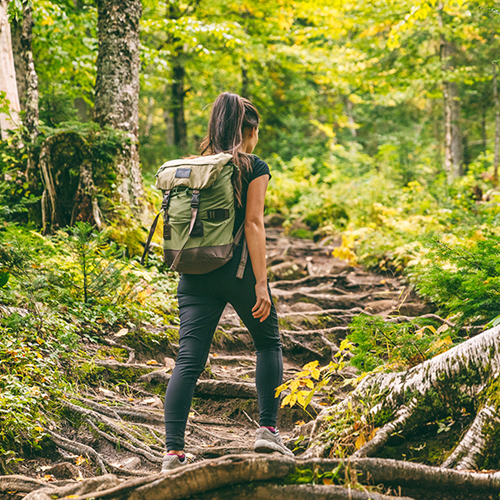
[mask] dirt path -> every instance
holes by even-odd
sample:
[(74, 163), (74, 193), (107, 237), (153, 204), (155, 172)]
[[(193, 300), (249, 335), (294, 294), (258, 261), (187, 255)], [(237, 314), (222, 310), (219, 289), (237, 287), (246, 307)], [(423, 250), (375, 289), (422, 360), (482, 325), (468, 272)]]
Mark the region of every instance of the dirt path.
[[(163, 403), (164, 392), (169, 379), (177, 346), (168, 341), (168, 334), (157, 344), (134, 338), (113, 336), (105, 340), (107, 346), (85, 345), (90, 360), (82, 367), (82, 398), (61, 401), (74, 425), (59, 429), (54, 426), (48, 430), (57, 447), (45, 450), (47, 457), (21, 462), (16, 472), (34, 477), (59, 480), (79, 477), (91, 477), (97, 473), (97, 465), (119, 475), (142, 475), (160, 470), (164, 450)], [(306, 362), (317, 360), (326, 365), (338, 350), (338, 344), (345, 337), (350, 320), (362, 311), (386, 315), (397, 312), (412, 317), (427, 312), (399, 279), (365, 272), (360, 268), (353, 268), (331, 256), (335, 242), (315, 243), (311, 241), (285, 237), (281, 229), (267, 229), (268, 264), (275, 279), (270, 285), (277, 305), (284, 348), (285, 381), (294, 376)], [(207, 368), (197, 386), (186, 434), (187, 450), (196, 460), (252, 451), (258, 411), (254, 384), (255, 360), (250, 337), (232, 308), (228, 307), (224, 312), (214, 340)], [(319, 393), (313, 400), (308, 414), (299, 407), (280, 410), (279, 428), (293, 450), (293, 435), (297, 424), (306, 422), (328, 403), (326, 395)], [(168, 327), (167, 332), (175, 332), (175, 327)]]

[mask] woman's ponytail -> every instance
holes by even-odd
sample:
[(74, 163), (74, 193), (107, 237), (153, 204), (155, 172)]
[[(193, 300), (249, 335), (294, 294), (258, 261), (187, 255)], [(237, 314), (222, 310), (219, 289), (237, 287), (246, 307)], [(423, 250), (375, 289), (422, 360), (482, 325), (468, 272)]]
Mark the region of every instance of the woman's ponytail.
[(251, 160), (247, 154), (239, 152), (243, 141), (243, 132), (245, 128), (258, 128), (260, 119), (259, 113), (250, 101), (236, 94), (224, 92), (218, 96), (212, 108), (207, 135), (200, 146), (201, 154), (209, 154), (228, 153), (233, 155), (233, 161), (237, 167), (233, 175), (233, 182), (236, 201), (239, 207), (243, 206), (242, 191), (243, 177), (250, 173), (252, 168)]

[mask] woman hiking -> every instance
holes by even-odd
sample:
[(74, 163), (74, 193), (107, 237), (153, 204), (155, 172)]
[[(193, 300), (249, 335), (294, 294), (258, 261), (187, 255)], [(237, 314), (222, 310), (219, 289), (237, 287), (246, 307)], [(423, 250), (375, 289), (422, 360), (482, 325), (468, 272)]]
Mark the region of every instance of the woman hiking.
[(277, 315), (267, 282), (266, 253), (266, 240), (263, 216), (266, 190), (271, 175), (267, 164), (252, 153), (258, 141), (259, 113), (250, 101), (232, 93), (221, 93), (212, 108), (207, 135), (201, 145), (202, 156), (223, 153), (232, 154), (235, 167), (232, 180), (234, 189), (236, 213), (233, 236), (243, 223), (249, 256), (242, 279), (236, 277), (243, 245), (239, 243), (231, 260), (221, 267), (206, 274), (182, 274), (178, 286), (178, 301), (180, 317), (179, 350), (175, 367), (166, 392), (165, 403), (165, 421), (167, 454), (163, 460), (162, 471), (174, 469), (188, 463), (184, 451), (184, 434), (196, 382), (205, 367), (212, 339), (222, 313), (228, 302), (232, 305), (250, 332), (257, 354), (256, 374), (260, 427), (256, 432), (255, 451), (264, 453), (277, 452), (293, 456), (292, 452), (285, 447), (276, 428), (279, 399), (275, 397), (275, 390), (282, 382), (283, 367), (281, 343)]

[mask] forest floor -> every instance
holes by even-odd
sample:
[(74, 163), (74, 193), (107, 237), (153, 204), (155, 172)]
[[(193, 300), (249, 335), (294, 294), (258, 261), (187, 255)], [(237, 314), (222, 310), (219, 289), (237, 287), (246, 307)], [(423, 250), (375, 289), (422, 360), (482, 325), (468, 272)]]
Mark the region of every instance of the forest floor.
[[(163, 397), (173, 366), (177, 346), (172, 342), (152, 344), (130, 335), (118, 332), (102, 340), (102, 344), (86, 342), (81, 346), (84, 361), (79, 369), (84, 374), (79, 387), (79, 397), (70, 394), (62, 404), (69, 424), (61, 428), (55, 424), (47, 430), (51, 437), (39, 456), (17, 463), (11, 472), (57, 486), (71, 479), (91, 478), (98, 475), (98, 468), (120, 476), (143, 476), (159, 472), (164, 451)], [(284, 381), (293, 378), (305, 363), (317, 360), (323, 366), (332, 360), (342, 339), (346, 336), (350, 320), (364, 310), (367, 314), (418, 316), (432, 311), (432, 306), (420, 302), (402, 278), (370, 273), (332, 257), (332, 251), (338, 242), (330, 240), (319, 243), (285, 236), (281, 229), (267, 228), (268, 265), (274, 277), (271, 288), (277, 306), (284, 350)], [(186, 450), (193, 461), (235, 454), (252, 453), (258, 414), (255, 385), (255, 358), (250, 336), (233, 309), (229, 305), (224, 312), (215, 335), (206, 369), (198, 383), (187, 428)], [(303, 424), (311, 420), (326, 406), (331, 405), (331, 393), (318, 391), (306, 411), (297, 405), (281, 409), (278, 425), (285, 442), (299, 456), (302, 450), (299, 437)], [(4, 488), (0, 498), (20, 498), (16, 495), (7, 494)], [(347, 368), (345, 376), (353, 376), (355, 369)], [(24, 494), (35, 488), (26, 485)], [(176, 327), (167, 325), (166, 330), (174, 331)]]

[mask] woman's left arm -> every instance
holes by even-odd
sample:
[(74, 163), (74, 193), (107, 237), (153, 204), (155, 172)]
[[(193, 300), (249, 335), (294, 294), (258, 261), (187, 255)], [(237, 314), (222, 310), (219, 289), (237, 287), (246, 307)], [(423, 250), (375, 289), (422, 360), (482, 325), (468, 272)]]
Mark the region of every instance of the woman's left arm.
[(253, 180), (249, 185), (247, 193), (247, 198), (245, 218), (245, 236), (256, 282), (255, 290), (256, 294), (256, 303), (252, 309), (253, 317), (263, 322), (269, 316), (271, 308), (271, 301), (268, 290), (267, 279), (266, 252), (266, 239), (264, 223), (264, 214), (265, 196), (269, 179), (269, 175), (263, 175)]

